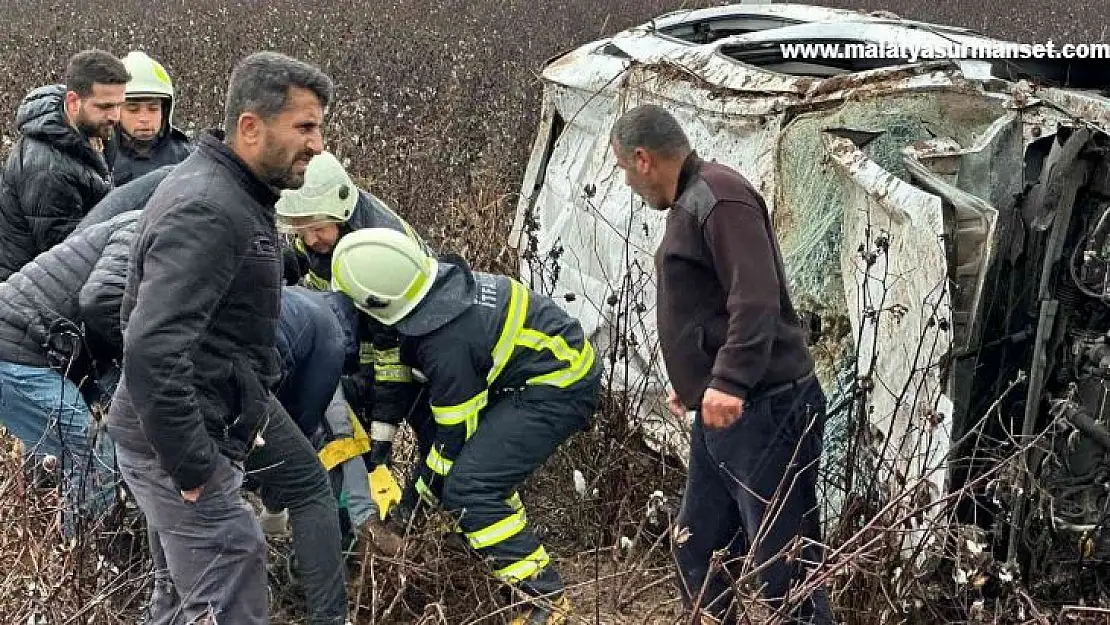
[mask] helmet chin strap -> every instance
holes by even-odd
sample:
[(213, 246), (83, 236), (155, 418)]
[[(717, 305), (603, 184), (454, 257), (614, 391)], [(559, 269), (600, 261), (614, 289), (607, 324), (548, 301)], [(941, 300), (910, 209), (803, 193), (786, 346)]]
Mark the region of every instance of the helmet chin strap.
[(388, 307), (391, 303), (373, 294), (368, 294), (362, 305), (368, 309), (379, 309)]

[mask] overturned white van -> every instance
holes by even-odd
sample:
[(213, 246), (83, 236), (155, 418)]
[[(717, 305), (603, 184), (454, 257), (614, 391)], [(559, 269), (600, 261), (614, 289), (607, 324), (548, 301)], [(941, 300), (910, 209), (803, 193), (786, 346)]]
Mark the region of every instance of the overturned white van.
[[(866, 53), (863, 58), (789, 58), (780, 44), (855, 45), (866, 52), (896, 43), (911, 48), (952, 49), (954, 43), (986, 49), (1005, 44), (962, 29), (822, 7), (746, 4), (674, 13), (556, 57), (543, 68), (544, 94), (539, 128), (525, 176), (511, 240), (521, 256), (522, 275), (578, 316), (606, 359), (611, 385), (637, 399), (635, 416), (652, 443), (682, 451), (686, 427), (664, 409), (667, 381), (655, 337), (653, 256), (662, 232), (664, 214), (650, 210), (626, 186), (609, 147), (609, 130), (620, 113), (639, 103), (661, 103), (676, 115), (702, 157), (726, 163), (744, 173), (765, 196), (781, 244), (795, 303), (809, 318), (820, 378), (832, 401), (827, 471), (866, 465), (871, 489), (911, 489), (914, 500), (934, 500), (974, 482), (981, 497), (965, 506), (964, 515), (988, 525), (992, 514), (1016, 512), (996, 494), (997, 478), (983, 463), (958, 461), (990, 446), (996, 459), (1026, 438), (1040, 435), (1045, 450), (1026, 452), (1042, 484), (1110, 481), (1106, 380), (1110, 378), (1110, 250), (1106, 245), (1110, 229), (1110, 102), (1100, 92), (1110, 81), (1106, 61), (1036, 58), (906, 59)], [(1046, 522), (1057, 530), (1086, 533), (1107, 519), (1110, 496), (1101, 487), (1057, 492)], [(848, 480), (826, 494), (833, 512), (861, 486)], [(1038, 515), (1047, 509), (1029, 488), (1024, 498)], [(1110, 540), (1084, 550), (1110, 555)]]

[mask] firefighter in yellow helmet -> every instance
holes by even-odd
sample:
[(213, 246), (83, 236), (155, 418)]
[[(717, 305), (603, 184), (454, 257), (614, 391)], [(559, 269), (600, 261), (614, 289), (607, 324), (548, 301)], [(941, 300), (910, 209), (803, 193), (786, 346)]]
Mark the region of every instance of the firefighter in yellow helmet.
[[(351, 233), (366, 228), (388, 228), (404, 234), (423, 248), (427, 246), (413, 228), (383, 201), (355, 184), (335, 154), (325, 151), (313, 157), (306, 168), (304, 184), (297, 190), (284, 190), (275, 205), (277, 224), (292, 240), (283, 252), (287, 284), (299, 283), (311, 289), (330, 291), (332, 253), (338, 243)], [(389, 472), (377, 470), (389, 466), (394, 433), (402, 421), (407, 421), (416, 433), (433, 426), (423, 386), (400, 360), (396, 330), (360, 313), (357, 319), (344, 320), (360, 346), (357, 361), (345, 363), (341, 398), (349, 404), (359, 423), (351, 424), (350, 431), (364, 430), (369, 433), (371, 449), (361, 456), (372, 476), (383, 479)], [(336, 429), (328, 432), (329, 440), (320, 456), (328, 470), (338, 470), (361, 451)], [(387, 486), (397, 487), (390, 476)], [(377, 503), (385, 508), (385, 500)]]
[(534, 598), (513, 622), (523, 625), (565, 623), (570, 607), (561, 578), (527, 519), (516, 490), (565, 440), (589, 425), (599, 400), (602, 367), (580, 324), (554, 302), (507, 276), (471, 271), (463, 259), (432, 256), (410, 238), (389, 229), (367, 229), (350, 233), (339, 242), (332, 259), (332, 284), (364, 312), (401, 333), (401, 359), (426, 376), (435, 426), (433, 445), (414, 471), (398, 509), (405, 515), (422, 503), (439, 506), (456, 515), (459, 529), (471, 547), (491, 563), (495, 577), (515, 585)]
[(121, 111), (116, 133), (118, 152), (112, 156), (113, 182), (118, 187), (162, 166), (176, 164), (184, 160), (192, 152), (192, 145), (188, 137), (172, 124), (175, 99), (173, 83), (162, 65), (142, 51), (132, 51), (121, 60), (132, 78), (126, 85), (126, 101)]

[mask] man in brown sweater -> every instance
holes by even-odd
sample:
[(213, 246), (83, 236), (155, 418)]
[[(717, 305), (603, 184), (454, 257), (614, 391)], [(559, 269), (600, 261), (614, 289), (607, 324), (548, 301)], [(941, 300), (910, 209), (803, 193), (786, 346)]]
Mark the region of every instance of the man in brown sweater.
[[(833, 623), (826, 590), (798, 593), (808, 567), (816, 567), (822, 559), (816, 485), (827, 399), (814, 375), (814, 364), (806, 344), (806, 334), (789, 297), (785, 273), (764, 201), (742, 174), (721, 164), (700, 159), (674, 117), (658, 105), (643, 105), (626, 112), (613, 127), (610, 142), (628, 185), (655, 210), (669, 209), (664, 237), (656, 256), (658, 286), (657, 321), (664, 361), (673, 386), (669, 404), (678, 417), (694, 410), (688, 478), (682, 508), (673, 534), (681, 591), (688, 606), (722, 623), (735, 623), (743, 609), (735, 603), (730, 579), (767, 564), (755, 581), (772, 609), (790, 613), (788, 623)], [(717, 550), (729, 550), (729, 573), (711, 570), (711, 558)]]

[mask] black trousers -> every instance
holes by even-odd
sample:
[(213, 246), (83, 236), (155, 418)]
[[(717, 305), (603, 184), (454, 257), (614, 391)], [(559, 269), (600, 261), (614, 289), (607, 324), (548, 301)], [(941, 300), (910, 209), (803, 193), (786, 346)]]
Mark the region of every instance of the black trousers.
[(309, 611), (309, 622), (313, 625), (342, 625), (347, 619), (346, 569), (343, 561), (339, 515), (330, 480), (312, 445), (275, 397), (271, 396), (269, 421), (262, 434), (266, 444), (254, 449), (247, 457), (245, 465), (248, 482), (259, 489), (262, 500), (270, 510), (288, 509), (294, 549)]
[[(811, 377), (793, 389), (746, 401), (741, 417), (729, 427), (717, 430), (703, 427), (700, 411), (693, 424), (688, 477), (684, 497), (673, 535), (680, 590), (688, 607), (697, 607), (726, 624), (738, 622), (733, 589), (744, 556), (753, 555), (748, 571), (770, 562), (756, 581), (769, 605), (779, 611), (783, 598), (805, 577), (805, 568), (821, 563), (824, 550), (804, 540), (801, 549), (791, 548), (797, 537), (820, 541), (816, 488), (826, 412), (826, 399), (817, 380)], [(823, 588), (812, 594), (785, 622), (833, 624), (827, 593)], [(710, 567), (713, 552), (726, 549), (726, 567)]]

